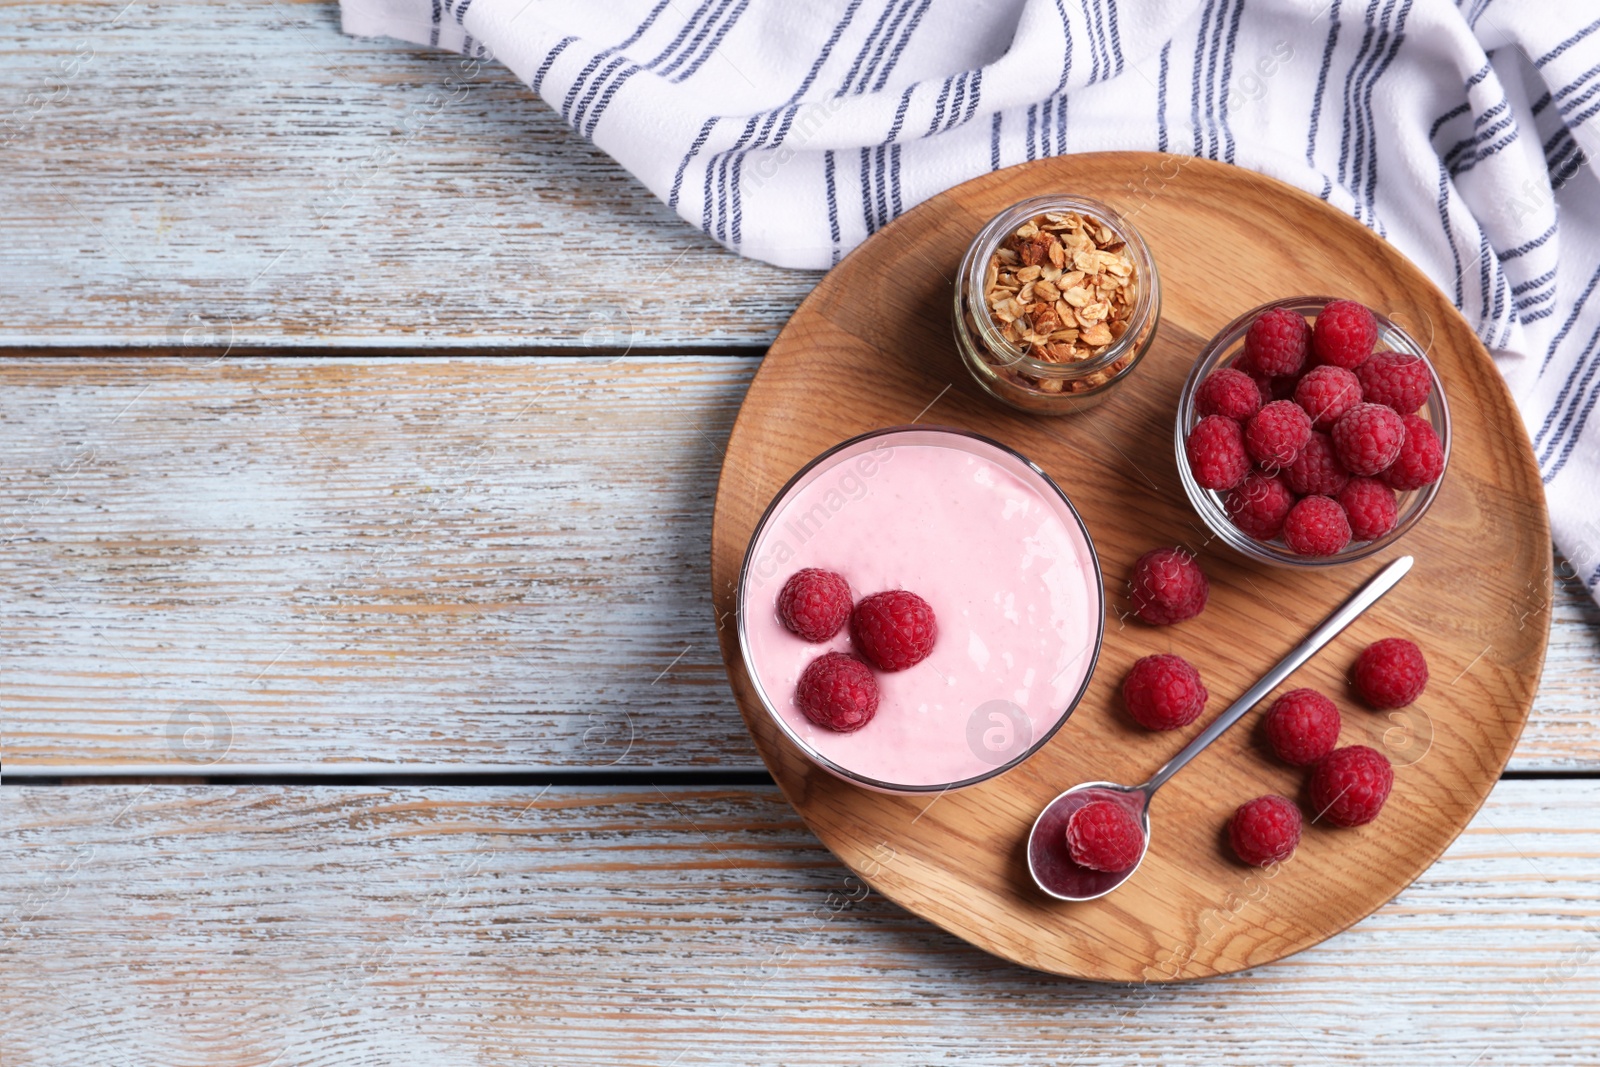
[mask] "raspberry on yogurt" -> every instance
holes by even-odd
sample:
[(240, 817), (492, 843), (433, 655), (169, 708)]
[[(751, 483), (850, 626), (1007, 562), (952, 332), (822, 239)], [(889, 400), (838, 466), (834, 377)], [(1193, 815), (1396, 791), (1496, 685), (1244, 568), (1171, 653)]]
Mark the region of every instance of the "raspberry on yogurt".
[(872, 664), (885, 671), (900, 671), (920, 663), (932, 650), (938, 634), (937, 622), (932, 608), (920, 595), (904, 590), (888, 590), (865, 597), (856, 606), (850, 618), (851, 639), (857, 649)]
[(828, 641), (842, 629), (850, 616), (852, 599), (848, 582), (836, 573), (819, 568), (804, 568), (791, 576), (780, 591), (777, 604), (779, 618), (789, 630), (808, 642), (819, 643)]
[(812, 661), (801, 674), (795, 692), (795, 703), (814, 724), (842, 733), (855, 731), (869, 723), (877, 712), (880, 696), (876, 682), (869, 668), (859, 660), (841, 652), (829, 652)]

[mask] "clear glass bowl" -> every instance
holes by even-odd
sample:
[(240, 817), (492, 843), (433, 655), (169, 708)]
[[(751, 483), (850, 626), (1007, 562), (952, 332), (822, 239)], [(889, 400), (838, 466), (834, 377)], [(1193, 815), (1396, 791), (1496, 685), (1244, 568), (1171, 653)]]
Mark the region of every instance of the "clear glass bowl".
[(1417, 356), (1427, 365), (1434, 384), (1428, 400), (1418, 414), (1433, 425), (1444, 450), (1445, 470), (1432, 485), (1399, 494), (1396, 526), (1385, 536), (1374, 541), (1354, 542), (1335, 556), (1307, 557), (1293, 552), (1281, 539), (1259, 542), (1234, 526), (1224, 508), (1224, 493), (1200, 487), (1188, 464), (1185, 444), (1188, 433), (1198, 421), (1194, 408), (1195, 394), (1200, 382), (1216, 369), (1230, 365), (1240, 353), (1249, 326), (1260, 314), (1282, 307), (1312, 319), (1335, 297), (1301, 296), (1268, 303), (1244, 313), (1224, 327), (1200, 353), (1183, 386), (1179, 400), (1174, 437), (1178, 470), (1186, 493), (1195, 510), (1217, 538), (1245, 556), (1269, 564), (1292, 567), (1328, 567), (1368, 558), (1399, 540), (1421, 519), (1434, 499), (1447, 471), (1451, 443), (1449, 411), (1441, 379), (1423, 347), (1391, 319), (1374, 310), (1378, 330), (1377, 351), (1390, 350)]
[[(1105, 611), (1102, 570), (1089, 531), (1065, 493), (1040, 468), (1015, 451), (988, 438), (960, 429), (910, 426), (869, 432), (832, 447), (808, 463), (778, 492), (754, 530), (739, 574), (737, 631), (745, 672), (768, 717), (814, 763), (840, 778), (877, 791), (904, 794), (924, 794), (964, 788), (1003, 774), (1036, 753), (1061, 728), (1087, 691), (1104, 641)], [(765, 673), (758, 664), (763, 648), (802, 658), (833, 648), (820, 644), (797, 650), (773, 643), (774, 628), (757, 622), (757, 613), (775, 622), (775, 596), (790, 572), (818, 563), (793, 555), (791, 548), (830, 538), (835, 546), (849, 541), (848, 527), (879, 528), (865, 519), (842, 518), (872, 486), (899, 447), (937, 446), (981, 458), (1031, 491), (1062, 526), (1066, 540), (1081, 547), (1083, 647), (1069, 657), (1064, 644), (1051, 662), (1030, 663), (1024, 651), (999, 646), (990, 635), (989, 653), (1001, 660), (1016, 655), (1023, 668), (1083, 671), (1081, 684), (1073, 686), (1070, 676), (1061, 686), (1071, 699), (1041, 696), (1028, 711), (1001, 698), (1001, 693), (983, 687), (969, 712), (964, 703), (942, 723), (930, 719), (916, 732), (914, 743), (972, 773), (941, 781), (892, 780), (863, 771), (870, 759), (851, 760), (849, 743), (834, 744), (832, 756), (818, 748), (838, 739), (861, 738), (878, 720), (854, 734), (835, 734), (809, 727), (780, 685), (793, 683), (775, 657)], [(837, 513), (815, 519), (809, 507), (798, 514), (785, 506), (811, 486), (830, 491), (846, 483), (864, 493), (844, 492)], [(956, 547), (981, 555), (994, 549), (993, 540)], [(945, 624), (943, 640), (957, 641), (961, 631), (954, 617)], [(883, 483), (892, 500), (906, 491), (909, 482)], [(1006, 724), (1012, 708), (1029, 719), (1026, 727), (1013, 718)], [(993, 730), (1008, 731), (1000, 744), (990, 745)], [(932, 659), (901, 674), (936, 666)], [(874, 591), (852, 587), (857, 596)], [(971, 655), (970, 645), (962, 644), (962, 655)], [(892, 711), (880, 706), (878, 718)]]
[[(969, 372), (988, 393), (1011, 407), (1036, 414), (1059, 415), (1078, 413), (1102, 402), (1110, 391), (1132, 374), (1154, 339), (1160, 310), (1160, 281), (1150, 249), (1133, 224), (1105, 203), (1086, 197), (1057, 194), (1027, 199), (1000, 212), (979, 231), (960, 262), (954, 288), (953, 326), (956, 343)], [(1134, 268), (1136, 293), (1126, 332), (1099, 356), (1077, 362), (1055, 363), (1036, 359), (1001, 335), (985, 302), (985, 275), (989, 260), (1002, 241), (1028, 220), (1048, 212), (1075, 212), (1101, 222), (1121, 238)]]

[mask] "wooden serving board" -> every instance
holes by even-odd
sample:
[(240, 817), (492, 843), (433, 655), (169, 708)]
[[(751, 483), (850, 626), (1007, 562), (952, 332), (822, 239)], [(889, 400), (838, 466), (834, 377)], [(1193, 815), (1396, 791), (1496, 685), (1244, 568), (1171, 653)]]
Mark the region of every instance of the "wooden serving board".
[[(1470, 821), (1506, 763), (1528, 714), (1547, 642), (1550, 594), (1550, 530), (1531, 449), (1503, 381), (1468, 325), (1425, 275), (1374, 234), (1317, 199), (1239, 168), (1176, 157), (1118, 153), (1047, 159), (979, 178), (927, 201), (878, 233), (825, 278), (792, 317), (757, 373), (729, 440), (712, 529), (712, 580), (724, 659), (746, 723), (778, 783), (813, 831), (846, 864), (896, 903), (995, 954), (1039, 970), (1105, 981), (1165, 981), (1223, 974), (1272, 961), (1326, 939), (1377, 909), (1425, 870)], [(1082, 513), (1101, 556), (1110, 615), (1103, 655), (1086, 697), (1053, 741), (1019, 768), (978, 787), (933, 798), (880, 795), (842, 782), (809, 763), (766, 718), (741, 665), (734, 620), (739, 565), (759, 515), (788, 478), (815, 454), (853, 434), (917, 420), (981, 431), (1029, 455), (1060, 483)], [(1314, 573), (1255, 565), (1212, 541), (1186, 501), (1177, 474), (1171, 434), (1180, 384), (1204, 341), (1235, 315), (1269, 299), (1314, 292), (1348, 296), (1390, 313), (1431, 346), (1455, 419), (1453, 450), (1445, 482), (1427, 517), (1397, 546), (1376, 559)], [(1268, 791), (1303, 798), (1305, 774), (1275, 763), (1259, 738), (1259, 714), (1236, 727), (1165, 787), (1153, 804), (1151, 850), (1138, 874), (1106, 899), (1074, 905), (1048, 900), (1032, 886), (1024, 865), (1025, 838), (1037, 811), (1062, 788), (1089, 779), (1141, 782), (1268, 668), (1367, 575), (1401, 552), (1417, 557), (1413, 574), (1283, 687), (1314, 686), (1334, 697), (1345, 717), (1341, 741), (1383, 748), (1397, 765), (1394, 793), (1379, 820), (1358, 830), (1309, 825), (1296, 856), (1269, 876), (1231, 860), (1224, 824), (1237, 804)], [(960, 363), (951, 336), (952, 275), (976, 229), (1008, 204), (1049, 191), (1090, 194), (1132, 217), (1152, 248), (1163, 283), (1158, 339), (1137, 373), (1096, 410), (1066, 419), (1020, 415), (987, 398)], [(1173, 627), (1151, 628), (1127, 616), (1126, 581), (1133, 559), (1150, 548), (1177, 543), (1195, 549), (1213, 584), (1210, 605), (1199, 619)], [(1212, 694), (1205, 717), (1185, 730), (1150, 734), (1131, 725), (1117, 692), (1133, 660), (1159, 651), (1181, 654), (1197, 665)], [(1347, 669), (1366, 643), (1395, 634), (1414, 636), (1428, 654), (1433, 681), (1414, 708), (1386, 715), (1361, 708), (1348, 694)]]

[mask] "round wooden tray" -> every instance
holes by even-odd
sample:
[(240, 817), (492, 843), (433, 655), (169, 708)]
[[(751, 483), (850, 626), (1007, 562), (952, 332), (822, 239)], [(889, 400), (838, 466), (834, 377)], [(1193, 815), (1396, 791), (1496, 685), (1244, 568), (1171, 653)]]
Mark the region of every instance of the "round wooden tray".
[[(1377, 909), (1417, 877), (1468, 824), (1507, 761), (1528, 714), (1548, 638), (1551, 563), (1548, 520), (1531, 448), (1502, 379), (1468, 325), (1424, 274), (1377, 236), (1321, 201), (1272, 180), (1215, 162), (1115, 152), (1050, 159), (990, 174), (932, 198), (878, 233), (823, 279), (781, 333), (754, 379), (729, 441), (712, 526), (712, 579), (724, 658), (746, 725), (787, 799), (841, 861), (896, 903), (994, 954), (1036, 969), (1097, 980), (1162, 981), (1218, 975), (1269, 962), (1322, 941)], [(886, 796), (848, 785), (809, 763), (766, 718), (742, 667), (733, 620), (740, 563), (757, 519), (788, 478), (816, 454), (853, 434), (918, 420), (983, 432), (1025, 453), (1055, 478), (1082, 512), (1103, 562), (1109, 614), (1104, 652), (1086, 697), (1056, 737), (1027, 763), (988, 783), (934, 798)], [(1178, 390), (1201, 345), (1236, 314), (1271, 299), (1314, 292), (1350, 296), (1391, 314), (1427, 344), (1447, 389), (1455, 427), (1449, 471), (1428, 516), (1399, 545), (1375, 559), (1316, 573), (1256, 566), (1210, 540), (1185, 499), (1176, 471), (1171, 435)], [(1153, 803), (1150, 855), (1129, 883), (1102, 900), (1072, 905), (1046, 899), (1028, 880), (1023, 851), (1031, 820), (1057, 791), (1083, 780), (1143, 781), (1377, 567), (1402, 552), (1417, 557), (1416, 570), (1393, 592), (1288, 682), (1333, 694), (1346, 718), (1341, 742), (1381, 746), (1397, 764), (1394, 792), (1380, 819), (1358, 830), (1309, 825), (1296, 856), (1270, 875), (1232, 862), (1223, 839), (1227, 817), (1240, 802), (1269, 791), (1302, 798), (1305, 774), (1277, 764), (1264, 749), (1254, 720), (1239, 725), (1172, 781)], [(1139, 370), (1099, 408), (1073, 418), (1019, 415), (986, 397), (959, 362), (951, 334), (952, 275), (969, 240), (986, 220), (1013, 202), (1050, 191), (1090, 194), (1131, 215), (1152, 248), (1163, 282), (1158, 340)], [(1132, 727), (1119, 707), (1118, 686), (1136, 657), (1175, 652), (1197, 664), (1213, 696), (1206, 715), (1187, 730), (1151, 734)], [(1126, 618), (1126, 576), (1139, 553), (1171, 543), (1195, 548), (1213, 584), (1209, 607), (1197, 621), (1156, 629)], [(1360, 647), (1392, 634), (1412, 634), (1428, 653), (1433, 681), (1417, 706), (1385, 716), (1348, 698), (1346, 673)]]

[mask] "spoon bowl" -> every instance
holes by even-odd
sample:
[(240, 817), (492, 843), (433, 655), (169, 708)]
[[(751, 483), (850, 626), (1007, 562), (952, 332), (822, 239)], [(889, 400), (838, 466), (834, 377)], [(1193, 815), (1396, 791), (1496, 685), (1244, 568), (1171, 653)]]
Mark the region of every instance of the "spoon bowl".
[[(1136, 786), (1105, 782), (1083, 783), (1060, 794), (1045, 807), (1029, 832), (1028, 865), (1035, 884), (1047, 895), (1063, 901), (1087, 901), (1106, 895), (1127, 880), (1138, 869), (1148, 851), (1150, 838), (1149, 806), (1156, 790), (1236, 723), (1293, 672), (1397, 584), (1412, 567), (1414, 558), (1404, 555), (1388, 564), (1358, 589), (1301, 642), (1146, 782)], [(1107, 873), (1080, 866), (1071, 859), (1065, 836), (1067, 821), (1076, 810), (1096, 798), (1121, 803), (1139, 818), (1143, 844), (1138, 861), (1124, 871)]]
[[(1048, 895), (1064, 901), (1091, 901), (1112, 891), (1134, 874), (1148, 851), (1150, 835), (1149, 805), (1150, 793), (1144, 786), (1135, 787), (1107, 782), (1091, 782), (1078, 785), (1060, 794), (1041, 811), (1030, 833), (1028, 848), (1029, 867), (1037, 886)], [(1139, 857), (1132, 866), (1120, 872), (1104, 872), (1081, 866), (1073, 861), (1068, 852), (1065, 836), (1067, 824), (1073, 813), (1086, 804), (1096, 800), (1107, 800), (1124, 806), (1139, 819), (1143, 843)]]

